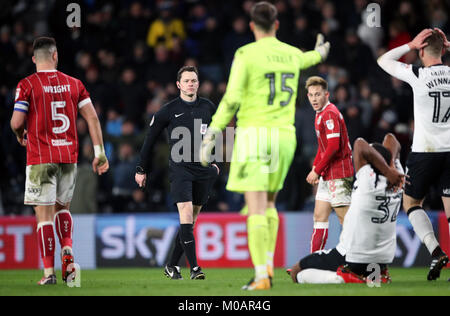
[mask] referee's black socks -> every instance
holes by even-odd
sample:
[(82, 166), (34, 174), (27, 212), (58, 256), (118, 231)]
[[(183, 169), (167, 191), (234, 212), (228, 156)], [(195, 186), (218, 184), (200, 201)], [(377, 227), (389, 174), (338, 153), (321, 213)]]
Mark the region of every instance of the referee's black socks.
[(193, 231), (193, 224), (180, 224), (180, 237), (181, 243), (183, 247), (188, 261), (191, 269), (197, 266), (196, 249), (195, 241)]
[(169, 262), (169, 266), (178, 266), (180, 260), (183, 254), (184, 250), (182, 243), (180, 239), (180, 230), (179, 230), (176, 236), (173, 251)]

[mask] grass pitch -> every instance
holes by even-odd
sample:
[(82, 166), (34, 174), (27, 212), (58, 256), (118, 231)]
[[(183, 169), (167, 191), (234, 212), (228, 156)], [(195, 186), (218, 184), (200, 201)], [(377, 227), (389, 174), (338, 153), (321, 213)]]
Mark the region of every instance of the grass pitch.
[(245, 292), (240, 289), (253, 276), (253, 269), (205, 269), (206, 280), (189, 280), (189, 272), (187, 268), (182, 269), (184, 280), (169, 280), (163, 274), (163, 268), (124, 268), (122, 269), (108, 269), (86, 270), (81, 271), (81, 287), (69, 287), (61, 282), (60, 271), (57, 271), (58, 282), (57, 286), (37, 286), (37, 282), (42, 276), (42, 272), (37, 270), (8, 270), (0, 271), (0, 296), (20, 296), (24, 295), (41, 296), (172, 296), (332, 296), (379, 296), (407, 295), (418, 296), (438, 295), (443, 296), (450, 296), (450, 269), (444, 269), (439, 280), (431, 282), (426, 280), (428, 268), (413, 268), (409, 269), (391, 268), (390, 272), (393, 280), (392, 284), (371, 288), (362, 284), (324, 285), (304, 285), (294, 284), (283, 269), (276, 269), (273, 288), (268, 291)]

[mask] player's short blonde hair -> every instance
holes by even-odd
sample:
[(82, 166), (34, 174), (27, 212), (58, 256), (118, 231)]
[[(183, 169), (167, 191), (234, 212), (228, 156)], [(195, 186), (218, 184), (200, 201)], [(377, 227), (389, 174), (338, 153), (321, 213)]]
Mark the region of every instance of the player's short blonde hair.
[(325, 90), (327, 91), (328, 89), (328, 84), (326, 80), (318, 76), (312, 76), (307, 79), (305, 87), (307, 89), (311, 86), (320, 86)]

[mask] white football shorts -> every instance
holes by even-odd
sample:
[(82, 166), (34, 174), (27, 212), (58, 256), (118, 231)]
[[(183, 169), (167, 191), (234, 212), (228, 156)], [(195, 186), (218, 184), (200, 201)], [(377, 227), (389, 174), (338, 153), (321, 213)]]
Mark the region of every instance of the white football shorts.
[(26, 205), (55, 205), (56, 203), (63, 205), (72, 201), (75, 185), (77, 166), (76, 164), (67, 164), (45, 163), (47, 164), (29, 165), (26, 168), (26, 177), (24, 203)]
[(338, 207), (347, 206), (351, 204), (351, 195), (352, 191), (353, 177), (344, 178), (325, 181), (321, 176), (320, 178), (315, 199), (327, 202), (329, 202), (333, 208)]

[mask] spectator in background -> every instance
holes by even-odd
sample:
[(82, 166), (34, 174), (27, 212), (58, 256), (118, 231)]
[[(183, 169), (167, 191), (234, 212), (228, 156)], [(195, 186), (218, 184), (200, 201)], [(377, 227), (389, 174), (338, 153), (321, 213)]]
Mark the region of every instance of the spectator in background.
[[(71, 204), (70, 209), (72, 213), (98, 213), (97, 196), (98, 198), (98, 178), (92, 170), (90, 162), (94, 159), (93, 145), (88, 137), (80, 141), (82, 148), (77, 170), (76, 182), (74, 191), (74, 195)], [(81, 124), (77, 124), (78, 127), (82, 129), (80, 132), (87, 135), (87, 125), (83, 128)], [(85, 120), (77, 120), (83, 122)]]
[(201, 34), (205, 32), (206, 26), (206, 22), (209, 17), (206, 9), (204, 5), (200, 3), (196, 3), (191, 9), (188, 14), (187, 23), (187, 31), (189, 35), (186, 40), (186, 46), (189, 51), (191, 56), (195, 56), (198, 57), (201, 52), (200, 45), (200, 40)]
[(362, 80), (366, 79), (371, 69), (376, 67), (378, 65), (375, 64), (374, 57), (370, 48), (361, 41), (353, 29), (348, 29), (346, 32), (345, 39), (346, 45), (345, 54), (343, 54), (343, 61), (346, 69), (349, 69), (350, 79), (353, 84), (358, 84)]
[(100, 62), (101, 68), (101, 76), (105, 82), (109, 85), (110, 88), (115, 89), (113, 86), (117, 80), (120, 76), (118, 64), (115, 52), (108, 50), (102, 49), (97, 52), (97, 57)]
[(293, 30), (290, 40), (288, 42), (304, 51), (312, 49), (314, 46), (315, 40), (313, 36), (310, 31), (307, 17), (303, 13), (295, 17), (294, 23)]
[(375, 142), (382, 143), (382, 141), (384, 137), (387, 133), (391, 133), (394, 131), (394, 127), (397, 121), (397, 116), (395, 112), (389, 109), (383, 112), (380, 119), (375, 127), (372, 132), (372, 138)]
[(276, 0), (274, 4), (277, 9), (278, 13), (278, 17), (279, 25), (277, 33), (277, 37), (280, 41), (287, 42), (288, 42), (291, 37), (291, 35), (293, 27), (293, 19), (291, 13), (287, 4), (286, 1), (282, 0)]
[(245, 45), (249, 43), (253, 40), (250, 32), (249, 32), (247, 19), (243, 16), (238, 16), (233, 19), (232, 26), (232, 30), (226, 34), (223, 40), (222, 45), (222, 49), (224, 56), (224, 66), (227, 71), (227, 76), (233, 60), (235, 52), (238, 48)]
[(173, 78), (176, 77), (177, 66), (172, 63), (169, 59), (169, 52), (165, 44), (158, 44), (154, 49), (154, 60), (149, 66), (146, 77), (153, 90), (158, 87), (163, 87), (172, 82)]
[(132, 199), (133, 191), (136, 189), (136, 185), (134, 181), (134, 174), (137, 161), (137, 156), (134, 148), (132, 144), (124, 142), (119, 145), (118, 156), (119, 160), (113, 167), (113, 187), (112, 191), (114, 202), (114, 212), (123, 212), (126, 206)]
[(109, 93), (105, 87), (99, 75), (99, 72), (96, 66), (92, 65), (86, 70), (85, 81), (85, 86), (90, 92), (91, 97), (94, 103), (99, 105), (102, 107), (109, 104), (107, 95)]
[(146, 195), (143, 191), (139, 189), (135, 189), (132, 193), (132, 197), (130, 201), (128, 203), (125, 208), (128, 212), (137, 213), (141, 213), (148, 212), (149, 209), (151, 209)]
[(14, 78), (16, 82), (22, 78), (28, 76), (34, 72), (34, 66), (29, 56), (29, 48), (27, 42), (23, 39), (19, 39), (15, 44), (15, 59), (13, 68), (15, 77)]
[(159, 15), (157, 19), (151, 23), (147, 35), (147, 45), (154, 48), (159, 44), (163, 44), (169, 51), (173, 48), (173, 38), (177, 37), (183, 40), (186, 38), (185, 28), (184, 23), (181, 19), (173, 17), (172, 9), (173, 5), (172, 1), (165, 0), (160, 2), (159, 7)]
[[(409, 43), (412, 39), (406, 28), (404, 23), (402, 20), (398, 19), (393, 21), (389, 24), (389, 35), (388, 50), (398, 47), (404, 44)], [(405, 60), (403, 56), (400, 60), (400, 61), (405, 62)]]
[(335, 14), (335, 9), (334, 4), (330, 1), (328, 1), (322, 6), (321, 13), (324, 21), (326, 21), (330, 30), (330, 32), (335, 32), (339, 31), (340, 25), (339, 21), (336, 19)]
[(388, 95), (393, 105), (393, 109), (397, 117), (399, 122), (406, 124), (413, 118), (413, 96), (412, 91), (406, 83), (394, 77), (391, 77), (392, 86), (390, 95)]
[(360, 137), (366, 138), (366, 129), (363, 123), (361, 116), (361, 110), (359, 106), (352, 103), (344, 109), (344, 118), (347, 126), (349, 139), (350, 144), (354, 144), (355, 140)]
[(119, 103), (123, 113), (128, 119), (133, 121), (142, 126), (143, 123), (142, 118), (142, 114), (145, 109), (145, 96), (146, 98), (144, 87), (136, 79), (136, 73), (131, 67), (127, 67), (122, 71), (121, 80), (118, 86), (118, 90), (120, 99)]
[(122, 45), (122, 54), (124, 55), (128, 54), (129, 48), (135, 46), (135, 44), (145, 40), (147, 33), (147, 29), (150, 22), (150, 17), (151, 13), (149, 9), (144, 9), (140, 1), (133, 1), (130, 5), (127, 13), (124, 18), (120, 22), (120, 30), (118, 35), (121, 43), (127, 43), (124, 45)]
[(205, 23), (205, 28), (199, 37), (199, 52), (198, 56), (200, 77), (204, 80), (210, 80), (216, 84), (217, 84), (224, 80), (224, 76), (222, 67), (223, 53), (221, 46), (221, 33), (218, 28), (218, 20), (214, 17), (208, 17)]
[(360, 84), (359, 91), (359, 98), (358, 105), (361, 110), (361, 120), (363, 124), (364, 128), (368, 129), (370, 127), (372, 116), (372, 107), (370, 103), (370, 97), (371, 91), (369, 86), (367, 82), (363, 82)]
[(349, 105), (349, 104), (351, 97), (348, 85), (344, 84), (338, 84), (335, 89), (333, 95), (332, 94), (333, 99), (332, 103), (334, 103), (339, 110), (343, 112)]
[(132, 68), (136, 76), (136, 82), (140, 83), (145, 81), (146, 77), (146, 73), (148, 68), (150, 64), (148, 48), (143, 41), (137, 41), (132, 45), (133, 47), (131, 54), (128, 52), (129, 56), (127, 56), (125, 64), (129, 67)]

